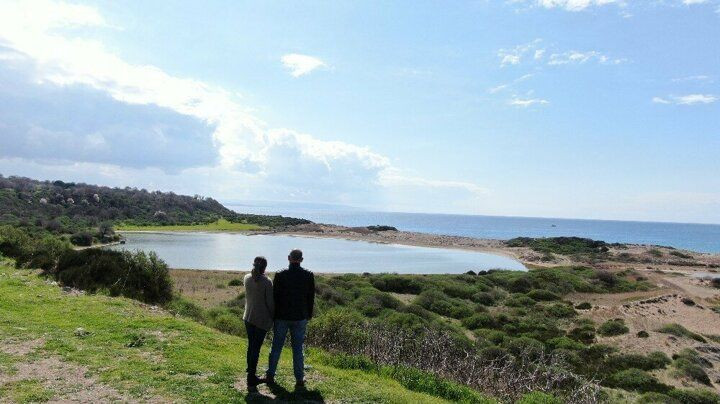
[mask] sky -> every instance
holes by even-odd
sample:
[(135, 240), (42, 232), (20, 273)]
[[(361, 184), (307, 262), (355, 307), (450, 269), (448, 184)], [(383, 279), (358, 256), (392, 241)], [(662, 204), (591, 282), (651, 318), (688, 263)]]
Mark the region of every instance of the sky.
[(356, 2), (352, 1), (212, 1), (196, 2), (0, 0), (0, 174), (205, 195), (223, 201), (273, 200), (349, 205), (372, 210), (575, 218), (720, 223), (720, 0), (521, 0)]

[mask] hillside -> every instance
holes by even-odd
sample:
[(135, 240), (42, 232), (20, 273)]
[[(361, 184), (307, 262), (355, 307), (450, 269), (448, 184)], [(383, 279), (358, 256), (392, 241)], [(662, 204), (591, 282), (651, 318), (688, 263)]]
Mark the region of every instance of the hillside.
[(45, 231), (55, 234), (71, 234), (96, 228), (104, 222), (116, 226), (120, 225), (135, 226), (162, 226), (207, 224), (214, 223), (221, 219), (238, 224), (245, 224), (244, 229), (256, 229), (310, 222), (306, 220), (274, 216), (240, 214), (228, 209), (214, 199), (197, 195), (193, 196), (178, 195), (171, 192), (150, 191), (136, 188), (116, 188), (78, 183), (71, 183), (60, 181), (41, 181), (20, 177), (4, 177), (0, 174), (0, 225), (6, 224)]
[(329, 356), (322, 351), (309, 350), (309, 363), (313, 366), (308, 375), (309, 390), (304, 393), (292, 393), (291, 359), (287, 350), (282, 358), (278, 381), (281, 387), (273, 390), (263, 387), (260, 395), (245, 397), (244, 375), (246, 343), (244, 339), (219, 332), (186, 319), (176, 317), (163, 310), (127, 299), (85, 294), (75, 290), (64, 290), (30, 271), (12, 269), (7, 261), (0, 265), (0, 402), (30, 402), (59, 401), (71, 399), (86, 402), (119, 401), (144, 402), (217, 402), (266, 401), (276, 398), (285, 401), (318, 402), (322, 401), (407, 402), (441, 403), (446, 400), (406, 389), (399, 382), (383, 376), (355, 370), (344, 370), (323, 364)]

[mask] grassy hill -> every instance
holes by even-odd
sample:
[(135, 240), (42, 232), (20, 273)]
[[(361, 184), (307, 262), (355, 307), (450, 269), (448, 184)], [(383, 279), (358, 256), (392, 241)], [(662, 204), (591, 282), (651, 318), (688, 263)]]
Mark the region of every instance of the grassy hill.
[(44, 278), (26, 270), (13, 269), (7, 261), (0, 265), (0, 401), (21, 402), (37, 402), (75, 398), (97, 401), (126, 400), (141, 401), (218, 402), (268, 401), (274, 398), (290, 401), (417, 402), (438, 403), (446, 400), (409, 390), (396, 381), (375, 373), (340, 369), (323, 364), (330, 354), (311, 349), (308, 353), (308, 362), (313, 367), (308, 373), (308, 392), (294, 393), (289, 351), (284, 353), (278, 378), (281, 387), (273, 390), (263, 387), (260, 395), (244, 396), (245, 339), (228, 335), (133, 300), (65, 291)]

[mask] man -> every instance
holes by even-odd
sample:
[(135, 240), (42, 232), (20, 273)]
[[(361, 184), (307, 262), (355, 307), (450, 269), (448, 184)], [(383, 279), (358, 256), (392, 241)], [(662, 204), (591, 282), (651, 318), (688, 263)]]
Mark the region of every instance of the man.
[(273, 291), (275, 307), (272, 348), (269, 357), (269, 366), (267, 372), (267, 382), (270, 384), (274, 383), (274, 378), (287, 333), (290, 332), (293, 355), (293, 366), (296, 383), (296, 390), (305, 388), (304, 373), (304, 359), (303, 346), (307, 323), (312, 316), (314, 305), (315, 284), (313, 273), (301, 267), (303, 259), (302, 251), (298, 249), (293, 249), (288, 256), (289, 267), (275, 274)]

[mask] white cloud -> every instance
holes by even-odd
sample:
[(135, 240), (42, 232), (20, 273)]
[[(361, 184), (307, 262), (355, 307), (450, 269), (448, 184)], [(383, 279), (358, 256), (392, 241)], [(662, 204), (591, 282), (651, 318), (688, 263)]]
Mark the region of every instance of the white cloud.
[(653, 97), (652, 100), (653, 103), (665, 104), (669, 104), (672, 103), (668, 100), (661, 97)]
[(717, 96), (712, 95), (698, 94), (689, 94), (691, 95), (680, 96), (675, 98), (677, 104), (683, 105), (706, 104), (712, 103), (718, 100)]
[[(75, 36), (88, 30), (58, 30), (67, 27), (101, 27), (107, 25), (101, 14), (93, 7), (38, 0), (0, 3), (0, 50), (6, 49), (0, 63), (27, 63), (33, 67), (27, 71), (33, 76), (33, 85), (59, 89), (85, 89), (104, 94), (119, 102), (153, 111), (160, 110), (195, 119), (208, 127), (218, 156), (218, 165), (183, 170), (183, 177), (190, 184), (206, 188), (226, 197), (246, 186), (270, 194), (296, 195), (300, 198), (332, 200), (339, 198), (361, 198), (383, 188), (389, 173), (397, 176), (402, 170), (393, 166), (388, 158), (366, 148), (342, 142), (322, 140), (287, 129), (272, 129), (248, 112), (248, 108), (240, 104), (232, 92), (195, 79), (172, 76), (156, 66), (129, 63), (108, 50), (101, 41)], [(72, 161), (65, 161), (67, 167), (82, 164), (115, 173), (143, 169), (168, 184), (175, 177), (159, 174), (145, 163), (130, 168), (120, 163), (108, 164), (108, 160), (83, 161), (81, 156), (74, 156)], [(297, 77), (325, 65), (321, 60), (303, 55), (285, 55), (292, 74)], [(103, 148), (110, 139), (101, 133), (82, 133), (89, 147)], [(422, 185), (433, 187), (456, 187), (458, 183), (438, 181)], [(149, 131), (162, 142), (163, 131)], [(6, 159), (29, 157), (24, 155), (0, 156)], [(0, 97), (9, 89), (0, 88)], [(57, 102), (73, 102), (61, 97)], [(211, 187), (208, 180), (219, 185)]]
[(707, 2), (707, 0), (683, 0), (683, 4), (688, 5), (702, 4)]
[(713, 82), (714, 81), (713, 77), (706, 75), (691, 75), (693, 76), (689, 76), (672, 79), (673, 82), (681, 82), (694, 81), (698, 81)]
[(509, 65), (516, 65), (520, 63), (525, 55), (526, 54), (531, 51), (535, 51), (538, 46), (542, 40), (538, 38), (529, 43), (516, 46), (510, 49), (501, 49), (496, 53), (500, 60), (500, 66), (503, 67)]
[(581, 11), (593, 6), (602, 6), (610, 4), (623, 4), (623, 1), (613, 0), (535, 0), (536, 4), (545, 8), (560, 8), (569, 11)]
[(690, 95), (678, 96), (673, 96), (665, 98), (659, 97), (655, 97), (651, 100), (655, 103), (666, 104), (686, 105), (709, 104), (718, 101), (718, 97), (714, 95), (708, 94), (688, 94)]
[(533, 74), (526, 74), (520, 77), (519, 77), (508, 83), (502, 84), (488, 89), (489, 94), (494, 94), (512, 87), (516, 84), (527, 80), (533, 77), (535, 75)]
[(529, 107), (535, 105), (545, 105), (550, 103), (546, 99), (518, 98), (514, 98), (509, 101), (510, 105), (521, 107)]
[(299, 77), (309, 73), (318, 68), (327, 66), (323, 61), (315, 57), (307, 55), (293, 53), (291, 54), (287, 54), (282, 56), (281, 60), (283, 64), (290, 72), (293, 77)]
[(567, 52), (550, 54), (548, 65), (582, 64), (592, 60), (594, 60), (601, 64), (619, 64), (625, 62), (625, 59), (613, 59), (597, 51), (589, 51), (585, 52), (575, 51), (569, 51)]

